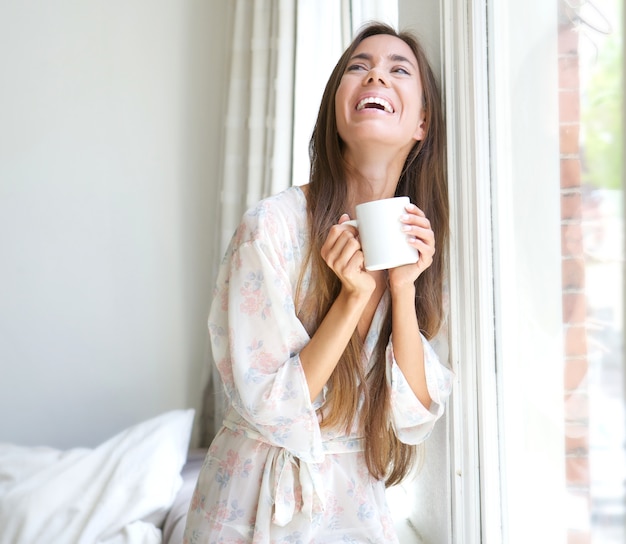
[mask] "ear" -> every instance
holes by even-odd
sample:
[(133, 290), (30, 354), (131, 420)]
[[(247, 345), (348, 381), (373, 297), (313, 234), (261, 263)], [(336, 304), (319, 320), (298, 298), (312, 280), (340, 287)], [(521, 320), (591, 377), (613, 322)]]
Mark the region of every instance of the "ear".
[(419, 141), (423, 140), (425, 136), (426, 130), (426, 123), (425, 114), (422, 110), (422, 117), (415, 132), (413, 136), (414, 140)]

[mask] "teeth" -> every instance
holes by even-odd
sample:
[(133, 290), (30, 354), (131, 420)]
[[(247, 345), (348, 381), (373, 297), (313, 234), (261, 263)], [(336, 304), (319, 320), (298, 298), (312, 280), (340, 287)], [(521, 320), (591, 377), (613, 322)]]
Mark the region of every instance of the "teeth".
[(387, 101), (379, 97), (367, 97), (360, 101), (357, 105), (357, 111), (364, 109), (367, 104), (376, 104), (382, 106), (387, 113), (393, 113), (391, 106)]

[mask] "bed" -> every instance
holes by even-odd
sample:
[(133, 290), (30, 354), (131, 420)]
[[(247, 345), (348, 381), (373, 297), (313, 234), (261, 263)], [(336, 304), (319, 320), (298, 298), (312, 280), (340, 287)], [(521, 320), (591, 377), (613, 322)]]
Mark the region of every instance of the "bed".
[(0, 544), (52, 543), (57, 544), (181, 544), (187, 510), (206, 451), (202, 449), (189, 449), (194, 410), (174, 410), (130, 427), (96, 447), (61, 450), (45, 447), (28, 447), (0, 442)]

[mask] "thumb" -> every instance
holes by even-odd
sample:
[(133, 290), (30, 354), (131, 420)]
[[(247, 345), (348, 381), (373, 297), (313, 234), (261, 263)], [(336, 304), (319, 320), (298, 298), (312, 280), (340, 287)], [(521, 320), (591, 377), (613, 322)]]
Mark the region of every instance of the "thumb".
[(341, 224), (349, 220), (350, 220), (350, 216), (346, 213), (345, 213), (341, 215), (339, 219), (338, 224)]

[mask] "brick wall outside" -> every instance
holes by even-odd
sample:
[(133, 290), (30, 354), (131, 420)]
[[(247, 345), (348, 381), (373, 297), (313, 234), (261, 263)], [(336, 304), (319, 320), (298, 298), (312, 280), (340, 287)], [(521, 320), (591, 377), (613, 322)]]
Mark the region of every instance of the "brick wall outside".
[[(586, 321), (587, 309), (585, 290), (585, 262), (583, 248), (581, 164), (579, 136), (580, 128), (579, 47), (579, 35), (569, 18), (561, 16), (559, 31), (559, 110), (561, 210), (563, 307), (565, 362), (564, 360), (566, 481), (568, 495), (586, 503), (589, 511), (590, 499), (589, 454), (589, 419), (587, 381), (588, 366)], [(591, 535), (584, 522), (579, 527), (568, 528), (568, 544), (587, 544), (591, 542)]]

